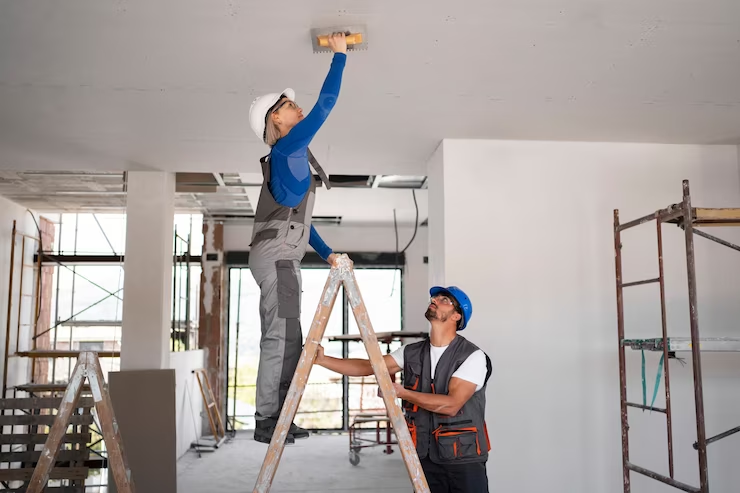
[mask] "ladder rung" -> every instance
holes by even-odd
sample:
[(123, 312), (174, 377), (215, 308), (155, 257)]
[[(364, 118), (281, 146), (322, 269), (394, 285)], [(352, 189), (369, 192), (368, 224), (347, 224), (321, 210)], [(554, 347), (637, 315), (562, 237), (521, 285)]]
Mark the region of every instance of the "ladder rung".
[(666, 409), (647, 406), (634, 403), (627, 402), (626, 404), (627, 406), (636, 408), (640, 409), (653, 411), (666, 414), (667, 413)]
[(32, 268), (36, 268), (36, 264), (29, 264), (23, 263), (22, 266), (25, 267)]
[(653, 278), (655, 279), (650, 279), (626, 283), (622, 283), (621, 287), (627, 287), (641, 285), (660, 282), (660, 278)]

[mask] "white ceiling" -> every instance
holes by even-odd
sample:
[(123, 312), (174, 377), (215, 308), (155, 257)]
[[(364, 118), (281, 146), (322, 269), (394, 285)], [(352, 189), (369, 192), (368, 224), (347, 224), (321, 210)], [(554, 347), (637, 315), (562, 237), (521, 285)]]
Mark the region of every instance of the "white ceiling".
[(312, 54), (309, 31), (312, 27), (366, 23), (369, 50), (350, 54), (338, 106), (313, 143), (313, 151), (330, 173), (378, 173), (423, 174), (426, 160), (443, 137), (723, 143), (740, 142), (740, 3), (736, 0), (476, 0), (456, 2), (433, 0), (300, 0), (275, 2), (243, 0), (27, 0), (0, 2), (0, 169), (157, 169), (187, 171), (258, 172), (257, 159), (265, 150), (248, 128), (247, 112), (254, 95), (293, 86), (306, 109), (312, 106), (329, 65), (330, 54)]

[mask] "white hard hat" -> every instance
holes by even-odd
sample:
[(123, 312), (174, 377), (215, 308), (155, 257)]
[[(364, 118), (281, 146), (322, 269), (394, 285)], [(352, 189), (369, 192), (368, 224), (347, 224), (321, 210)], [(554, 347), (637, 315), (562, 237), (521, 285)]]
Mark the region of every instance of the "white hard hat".
[(281, 93), (272, 93), (261, 96), (255, 99), (250, 107), (249, 116), (250, 125), (253, 130), (260, 140), (264, 142), (265, 134), (265, 129), (267, 112), (284, 96), (291, 100), (295, 100), (295, 90), (287, 88)]

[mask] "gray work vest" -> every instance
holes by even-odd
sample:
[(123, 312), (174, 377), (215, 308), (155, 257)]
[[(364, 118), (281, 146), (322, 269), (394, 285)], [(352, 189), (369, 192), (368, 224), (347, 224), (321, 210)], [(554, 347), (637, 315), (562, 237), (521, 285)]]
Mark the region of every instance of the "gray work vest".
[[(408, 401), (402, 401), (408, 427), (415, 444), (419, 458), (429, 457), (436, 464), (460, 464), (487, 461), (490, 446), (485, 419), (485, 394), (488, 379), (491, 373), (490, 357), (486, 356), (488, 370), (483, 387), (466, 402), (456, 416), (447, 416), (428, 411)], [(479, 348), (458, 334), (437, 362), (435, 378), (431, 379), (430, 339), (408, 345), (404, 350), (404, 387), (410, 390), (426, 393), (447, 394), (449, 382), (452, 376), (465, 360)]]
[[(275, 201), (268, 187), (270, 176), (269, 155), (260, 159), (262, 173), (264, 178), (254, 220), (250, 254), (265, 258), (291, 260), (301, 260), (305, 254), (310, 235), (310, 229), (315, 198), (316, 183), (312, 175), (310, 179), (310, 186), (301, 203), (294, 207), (287, 207), (280, 204)], [(318, 174), (327, 189), (331, 188), (325, 173), (308, 148), (307, 151), (308, 161)]]

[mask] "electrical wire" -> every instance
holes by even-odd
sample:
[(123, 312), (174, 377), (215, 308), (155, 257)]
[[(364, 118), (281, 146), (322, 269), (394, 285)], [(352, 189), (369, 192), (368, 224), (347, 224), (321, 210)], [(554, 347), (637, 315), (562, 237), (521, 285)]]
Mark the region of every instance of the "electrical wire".
[(399, 255), (406, 252), (406, 251), (413, 242), (418, 232), (419, 218), (419, 209), (417, 200), (414, 189), (411, 189), (415, 207), (415, 217), (414, 232), (408, 244), (399, 252), (399, 236), (396, 212), (396, 208), (393, 209), (394, 221), (395, 245), (395, 259), (394, 274), (391, 295), (392, 297), (394, 293), (396, 278), (396, 273), (399, 268)]
[(414, 189), (412, 189), (412, 195), (414, 200), (415, 210), (415, 226), (413, 235), (408, 244), (404, 248), (400, 253), (405, 253), (414, 240), (416, 236), (418, 231), (419, 217), (419, 209)]

